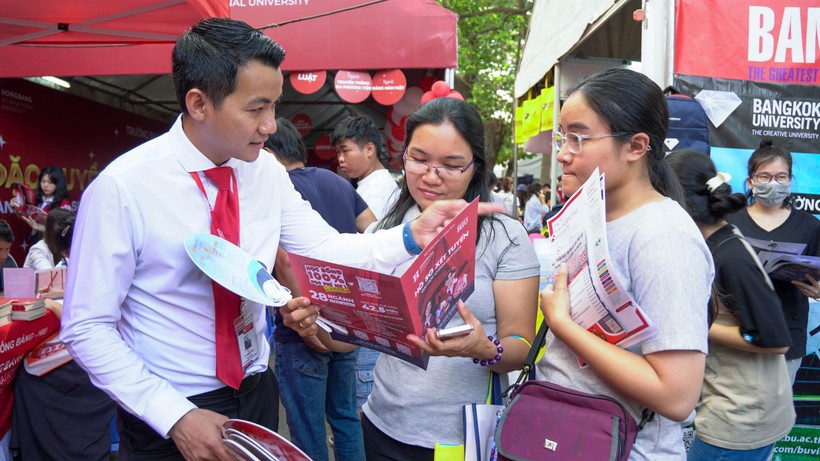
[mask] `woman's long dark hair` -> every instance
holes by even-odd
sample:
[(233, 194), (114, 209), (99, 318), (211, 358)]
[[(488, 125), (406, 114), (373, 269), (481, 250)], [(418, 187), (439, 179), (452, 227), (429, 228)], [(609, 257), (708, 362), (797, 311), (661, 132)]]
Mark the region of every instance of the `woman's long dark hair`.
[[(717, 176), (717, 172), (714, 164), (708, 156), (700, 152), (692, 150), (681, 150), (670, 153), (665, 160), (678, 179), (684, 192), (686, 209), (695, 222), (701, 224), (714, 224), (723, 219), (727, 215), (745, 208), (746, 202), (744, 193), (733, 193), (730, 185), (726, 183), (717, 185), (710, 191), (707, 185), (708, 181)], [(722, 289), (716, 279), (713, 283), (712, 294), (709, 305), (710, 309), (710, 326), (718, 314), (718, 300), (722, 301), (730, 310), (737, 312), (737, 303), (734, 294)]]
[(568, 93), (568, 96), (577, 91), (584, 95), (589, 107), (608, 124), (611, 132), (623, 132), (628, 134), (618, 138), (625, 140), (637, 133), (645, 133), (650, 139), (649, 148), (646, 154), (648, 175), (653, 188), (661, 194), (684, 204), (684, 196), (680, 186), (664, 160), (664, 153), (662, 147), (668, 129), (669, 119), (668, 107), (662, 91), (659, 86), (645, 75), (628, 69), (614, 68), (587, 77)]
[[(426, 103), (408, 117), (406, 124), (406, 134), (404, 146), (404, 152), (408, 149), (414, 133), (417, 128), (422, 125), (431, 125), (438, 126), (449, 122), (455, 129), (469, 144), (474, 158), (472, 178), (463, 197), (464, 200), (471, 201), (478, 197), (481, 202), (489, 202), (488, 177), (486, 163), (486, 154), (484, 142), (484, 127), (478, 111), (466, 102), (451, 98), (437, 98)], [(392, 208), (378, 224), (377, 229), (388, 229), (401, 224), (405, 215), (416, 203), (409, 191), (405, 175), (400, 184), (400, 194), (395, 204)], [(479, 216), (477, 238), (480, 237), (481, 229), (484, 221), (493, 217)]]
[(55, 185), (55, 189), (49, 210), (53, 207), (59, 207), (61, 201), (68, 198), (67, 180), (63, 171), (60, 167), (54, 166), (50, 166), (42, 169), (38, 178), (36, 194), (36, 202), (38, 205), (42, 203), (45, 197), (40, 184), (44, 176), (48, 175), (51, 180)]
[(55, 264), (64, 259), (69, 253), (71, 242), (73, 236), (74, 224), (76, 216), (74, 212), (59, 208), (55, 208), (49, 212), (46, 219), (44, 239), (53, 257)]
[(733, 193), (730, 185), (726, 183), (718, 185), (710, 192), (707, 187), (707, 182), (716, 176), (717, 172), (713, 162), (707, 155), (693, 150), (681, 150), (672, 152), (666, 157), (666, 161), (677, 177), (684, 191), (686, 207), (689, 214), (697, 223), (706, 224), (713, 224), (724, 218), (725, 216), (745, 208), (746, 202), (744, 193)]

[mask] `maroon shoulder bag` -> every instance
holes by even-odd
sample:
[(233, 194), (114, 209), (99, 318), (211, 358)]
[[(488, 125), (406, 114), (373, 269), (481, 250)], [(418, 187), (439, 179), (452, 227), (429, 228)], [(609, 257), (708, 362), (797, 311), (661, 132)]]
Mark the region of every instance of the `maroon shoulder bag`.
[(639, 425), (625, 407), (616, 400), (608, 396), (584, 393), (548, 382), (535, 380), (535, 358), (545, 339), (547, 328), (545, 322), (540, 329), (520, 375), (508, 391), (512, 390), (508, 404), (501, 415), (495, 437), (495, 443), (499, 461), (548, 461), (552, 460), (571, 461), (626, 461), (636, 438), (637, 432), (654, 417), (654, 413), (646, 410)]

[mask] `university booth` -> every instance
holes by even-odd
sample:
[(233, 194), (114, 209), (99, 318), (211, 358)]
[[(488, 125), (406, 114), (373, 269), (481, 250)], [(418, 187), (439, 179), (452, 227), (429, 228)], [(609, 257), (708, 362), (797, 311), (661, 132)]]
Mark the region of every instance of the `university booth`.
[[(719, 171), (731, 173), (733, 191), (745, 191), (746, 161), (764, 137), (792, 151), (794, 178), (792, 185), (795, 207), (820, 217), (820, 7), (815, 0), (756, 1), (748, 0), (707, 1), (697, 0), (580, 0), (570, 3), (536, 0), (514, 91), (519, 104), (515, 129), (526, 132), (516, 140), (552, 157), (552, 180), (560, 173), (549, 141), (568, 87), (587, 74), (615, 66), (628, 66), (649, 76), (662, 88), (671, 85), (701, 103), (710, 121), (711, 155)], [(789, 436), (779, 442), (773, 459), (788, 460), (815, 459), (820, 451), (820, 372), (820, 306), (814, 302), (809, 317), (808, 356), (804, 358), (794, 388), (797, 425)]]
[[(7, 3), (0, 12), (0, 187), (1, 217), (11, 223), (18, 238), (12, 253), (22, 265), (27, 226), (11, 214), (7, 203), (12, 183), (23, 182), (34, 188), (41, 168), (54, 164), (65, 168), (72, 200), (78, 200), (84, 188), (110, 160), (134, 146), (165, 131), (179, 112), (170, 77), (171, 51), (178, 36), (189, 26), (207, 17), (229, 17), (250, 23), (281, 44), (287, 53), (282, 68), (285, 75), (284, 93), (277, 115), (291, 119), (303, 135), (310, 150), (310, 164), (332, 167), (336, 154), (329, 142), (329, 133), (342, 118), (355, 112), (367, 115), (384, 125), (386, 149), (392, 169), (399, 166), (405, 116), (419, 105), (422, 93), (436, 80), (452, 82), (457, 60), (457, 16), (433, 0), (161, 0), (82, 1), (35, 0)], [(72, 89), (57, 91), (26, 81), (22, 77), (57, 76), (70, 83)], [(147, 110), (160, 115), (158, 121), (113, 108), (112, 104), (121, 108)], [(110, 103), (104, 105), (75, 95)]]

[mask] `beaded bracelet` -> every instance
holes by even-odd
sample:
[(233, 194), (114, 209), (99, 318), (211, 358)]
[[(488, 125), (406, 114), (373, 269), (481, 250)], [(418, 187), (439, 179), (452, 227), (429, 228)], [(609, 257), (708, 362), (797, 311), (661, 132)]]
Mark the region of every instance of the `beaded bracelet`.
[(494, 344), (497, 348), (497, 353), (493, 359), (487, 360), (480, 360), (476, 358), (472, 359), (474, 364), (480, 364), (482, 367), (487, 366), (491, 366), (499, 362), (504, 351), (503, 347), (500, 344), (500, 340), (496, 339), (492, 336), (487, 336), (488, 340)]

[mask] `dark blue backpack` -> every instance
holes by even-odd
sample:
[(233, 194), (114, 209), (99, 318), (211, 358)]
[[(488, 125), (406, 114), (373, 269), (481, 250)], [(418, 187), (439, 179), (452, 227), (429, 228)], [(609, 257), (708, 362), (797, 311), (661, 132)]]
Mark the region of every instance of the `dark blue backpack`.
[(700, 103), (687, 95), (681, 94), (673, 87), (669, 86), (664, 91), (669, 110), (669, 127), (663, 148), (665, 155), (675, 150), (690, 149), (710, 155), (710, 134), (708, 118)]

